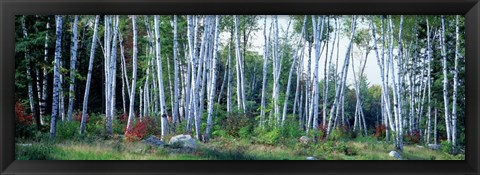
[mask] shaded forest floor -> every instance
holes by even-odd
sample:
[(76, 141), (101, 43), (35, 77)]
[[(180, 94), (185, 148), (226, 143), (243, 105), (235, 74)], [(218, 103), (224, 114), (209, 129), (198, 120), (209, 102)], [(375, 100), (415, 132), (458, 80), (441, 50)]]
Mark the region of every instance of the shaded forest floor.
[[(87, 138), (64, 141), (58, 141), (54, 144), (46, 142), (36, 142), (32, 140), (24, 140), (16, 144), (16, 159), (19, 160), (306, 160), (307, 157), (313, 157), (319, 160), (396, 160), (388, 154), (394, 149), (392, 144), (382, 141), (378, 141), (372, 137), (358, 137), (352, 140), (326, 141), (315, 144), (299, 144), (296, 140), (292, 140), (291, 144), (281, 144), (275, 145), (261, 144), (246, 139), (223, 137), (212, 139), (210, 143), (199, 143), (199, 147), (195, 150), (189, 150), (177, 148), (168, 144), (162, 147), (155, 147), (139, 142), (128, 142), (116, 137), (110, 139), (106, 139), (97, 137), (85, 137)], [(403, 160), (464, 160), (465, 154), (452, 155), (439, 150), (432, 150), (420, 145), (405, 145), (404, 151), (400, 154)]]

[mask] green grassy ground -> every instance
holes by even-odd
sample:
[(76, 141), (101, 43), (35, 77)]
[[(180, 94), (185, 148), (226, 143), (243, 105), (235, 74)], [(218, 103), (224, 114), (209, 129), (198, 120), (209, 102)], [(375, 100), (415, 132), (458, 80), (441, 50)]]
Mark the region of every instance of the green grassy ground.
[[(394, 149), (392, 144), (383, 142), (370, 137), (361, 137), (356, 139), (348, 141), (328, 141), (315, 144), (304, 145), (294, 142), (287, 144), (270, 145), (257, 143), (249, 140), (234, 138), (219, 138), (213, 139), (209, 144), (199, 143), (200, 147), (194, 151), (184, 151), (181, 149), (168, 146), (164, 147), (152, 147), (139, 142), (127, 142), (117, 138), (106, 140), (100, 138), (80, 140), (60, 141), (55, 143), (35, 142), (21, 141), (25, 143), (32, 143), (32, 146), (16, 146), (16, 155), (18, 160), (36, 160), (40, 159), (53, 160), (304, 160), (308, 157), (312, 156), (320, 160), (395, 160), (387, 154)], [(405, 145), (404, 150), (401, 155), (404, 160), (464, 160), (464, 154), (453, 155), (448, 154), (439, 150), (437, 151), (415, 145)]]

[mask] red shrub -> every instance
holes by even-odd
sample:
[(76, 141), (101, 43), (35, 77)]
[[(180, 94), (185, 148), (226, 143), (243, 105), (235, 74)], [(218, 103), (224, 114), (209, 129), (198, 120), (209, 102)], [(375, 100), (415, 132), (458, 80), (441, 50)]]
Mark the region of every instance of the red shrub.
[(376, 126), (376, 131), (374, 137), (378, 138), (385, 137), (386, 133), (386, 126), (383, 124), (379, 125)]
[(133, 142), (138, 141), (144, 138), (147, 134), (147, 126), (143, 122), (139, 122), (129, 130), (125, 135), (125, 139), (130, 142)]
[(24, 125), (29, 125), (33, 124), (33, 119), (32, 114), (28, 115), (25, 114), (25, 108), (21, 103), (17, 101), (15, 105), (15, 111), (16, 121), (21, 124)]
[(405, 140), (411, 143), (419, 143), (421, 138), (420, 132), (418, 130), (414, 130), (410, 133), (409, 133), (405, 136)]
[[(73, 120), (81, 122), (82, 116), (82, 112), (78, 112), (74, 114), (73, 119)], [(89, 114), (86, 114), (86, 123), (88, 123), (90, 119), (90, 118)]]
[(147, 134), (156, 135), (158, 132), (158, 128), (159, 124), (158, 126), (156, 122), (152, 117), (145, 117), (142, 119), (142, 123), (146, 125), (146, 130)]

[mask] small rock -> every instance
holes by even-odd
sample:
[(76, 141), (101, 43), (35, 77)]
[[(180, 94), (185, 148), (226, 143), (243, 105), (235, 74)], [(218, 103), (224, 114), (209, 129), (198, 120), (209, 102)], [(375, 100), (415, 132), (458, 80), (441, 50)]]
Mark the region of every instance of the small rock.
[(311, 139), (310, 138), (306, 136), (303, 136), (299, 138), (300, 143), (304, 144), (308, 144), (309, 143)]
[(306, 160), (319, 160), (314, 157), (307, 157)]
[(19, 146), (32, 146), (32, 144), (16, 144)]
[(389, 156), (392, 157), (397, 158), (395, 159), (400, 159), (401, 160), (402, 159), (400, 154), (398, 152), (394, 151), (390, 151)]
[(440, 145), (436, 144), (428, 144), (428, 148), (434, 150), (439, 150), (440, 149)]
[(165, 143), (154, 136), (150, 136), (149, 138), (143, 140), (142, 143), (143, 143), (154, 146), (160, 147), (165, 145)]
[(197, 149), (198, 145), (198, 144), (195, 139), (194, 139), (189, 135), (179, 135), (172, 137), (169, 142), (170, 145), (178, 144), (179, 145), (183, 148), (186, 148)]
[(415, 146), (418, 148), (424, 148), (424, 146), (418, 145)]

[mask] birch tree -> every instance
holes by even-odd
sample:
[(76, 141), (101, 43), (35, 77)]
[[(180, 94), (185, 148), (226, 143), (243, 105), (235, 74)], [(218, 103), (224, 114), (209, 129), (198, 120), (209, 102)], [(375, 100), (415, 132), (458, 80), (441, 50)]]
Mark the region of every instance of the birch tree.
[(449, 106), (448, 87), (447, 60), (446, 52), (445, 33), (445, 26), (444, 17), (442, 14), (441, 19), (441, 38), (440, 36), (441, 42), (441, 53), (443, 60), (443, 91), (444, 107), (445, 127), (446, 125), (447, 139), (450, 144), (452, 140), (451, 137), (451, 124), (449, 112)]
[(136, 17), (137, 16), (133, 15), (131, 17), (132, 21), (133, 39), (133, 58), (132, 56), (133, 67), (131, 89), (130, 100), (131, 98), (129, 110), (128, 120), (125, 132), (125, 136), (126, 135), (131, 131), (132, 124), (134, 117), (134, 108), (136, 83), (137, 75), (137, 56), (138, 52), (137, 47), (137, 34), (136, 21)]
[(161, 50), (160, 45), (160, 41), (159, 20), (159, 16), (155, 15), (154, 19), (155, 31), (156, 60), (157, 66), (156, 64), (157, 70), (157, 78), (160, 98), (160, 102), (161, 122), (161, 140), (164, 140), (167, 132), (167, 114), (165, 101), (164, 92), (163, 82), (162, 71), (161, 55), (160, 50)]
[(55, 16), (56, 24), (56, 40), (55, 53), (54, 74), (53, 89), (52, 112), (50, 128), (50, 138), (52, 141), (55, 137), (56, 133), (56, 124), (58, 114), (59, 102), (59, 87), (60, 71), (59, 73), (61, 54), (62, 30), (62, 16), (58, 15)]
[(96, 47), (96, 43), (98, 26), (100, 16), (96, 15), (95, 19), (94, 28), (94, 33), (92, 38), (91, 47), (90, 53), (89, 64), (85, 89), (83, 105), (82, 110), (82, 115), (80, 129), (80, 134), (83, 135), (85, 131), (86, 123), (86, 118), (88, 106), (88, 102), (90, 89), (92, 73), (93, 67), (94, 55)]
[(208, 108), (208, 115), (206, 128), (204, 141), (207, 142), (209, 141), (210, 130), (212, 125), (212, 121), (213, 109), (215, 93), (216, 85), (216, 73), (217, 69), (216, 66), (217, 62), (217, 58), (219, 34), (219, 23), (220, 19), (218, 15), (216, 15), (215, 18), (214, 40), (214, 49), (213, 58), (211, 66), (212, 66), (211, 81), (210, 94)]
[(78, 17), (76, 14), (74, 17), (74, 21), (72, 25), (72, 42), (73, 44), (71, 48), (70, 69), (70, 76), (69, 97), (69, 102), (67, 116), (67, 120), (70, 121), (72, 120), (72, 115), (74, 102), (75, 96), (75, 83), (76, 65), (77, 59), (78, 39), (78, 35), (77, 37), (78, 29)]

